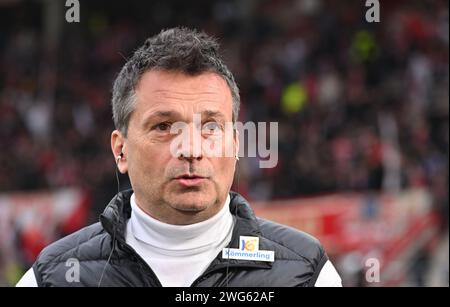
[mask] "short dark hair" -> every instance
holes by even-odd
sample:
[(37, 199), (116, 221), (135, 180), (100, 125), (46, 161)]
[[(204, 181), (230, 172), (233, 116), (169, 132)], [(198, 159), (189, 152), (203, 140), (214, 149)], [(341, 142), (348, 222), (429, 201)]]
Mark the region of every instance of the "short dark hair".
[(186, 28), (171, 28), (173, 29), (163, 30), (158, 34), (149, 38), (145, 41), (144, 45), (137, 49), (132, 56), (125, 64), (115, 80), (112, 92), (112, 110), (115, 127), (126, 136), (128, 128), (129, 119), (134, 109), (136, 99), (135, 92), (135, 88), (143, 74), (151, 69), (180, 72), (190, 75), (198, 75), (205, 72), (212, 72), (217, 74), (223, 78), (227, 83), (230, 89), (232, 97), (232, 112), (233, 122), (236, 122), (239, 110), (240, 100), (238, 88), (232, 74), (223, 61), (219, 54), (219, 44), (210, 36), (202, 32)]

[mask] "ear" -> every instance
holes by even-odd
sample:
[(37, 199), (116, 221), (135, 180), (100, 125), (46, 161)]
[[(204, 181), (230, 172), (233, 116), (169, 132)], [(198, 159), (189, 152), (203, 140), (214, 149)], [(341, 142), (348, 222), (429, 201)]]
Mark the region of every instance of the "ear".
[[(114, 130), (111, 135), (111, 147), (114, 157), (115, 163), (116, 163), (119, 170), (122, 174), (125, 174), (128, 170), (127, 160), (126, 158), (127, 156), (125, 150), (125, 145), (126, 139), (123, 135), (119, 130)], [(121, 157), (120, 159), (118, 158)]]

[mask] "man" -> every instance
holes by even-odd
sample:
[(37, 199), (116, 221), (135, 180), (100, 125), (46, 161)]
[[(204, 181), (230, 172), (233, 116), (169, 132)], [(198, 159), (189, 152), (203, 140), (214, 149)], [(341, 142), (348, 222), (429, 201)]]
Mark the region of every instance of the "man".
[[(239, 109), (239, 94), (234, 78), (219, 56), (217, 43), (206, 34), (183, 28), (176, 28), (164, 31), (149, 39), (137, 50), (118, 75), (113, 88), (112, 108), (116, 129), (111, 136), (111, 146), (119, 172), (129, 174), (132, 190), (119, 193), (111, 201), (100, 218), (100, 222), (85, 228), (54, 243), (43, 250), (33, 266), (19, 282), (18, 286), (217, 286), (341, 286), (341, 280), (318, 241), (305, 233), (255, 217), (247, 201), (238, 194), (230, 191), (235, 170), (239, 145), (237, 134), (228, 124), (236, 121)], [(206, 155), (207, 149), (216, 148), (223, 155)], [(188, 133), (179, 133), (179, 129), (173, 127), (182, 122), (182, 127)], [(222, 137), (227, 134), (233, 137)]]

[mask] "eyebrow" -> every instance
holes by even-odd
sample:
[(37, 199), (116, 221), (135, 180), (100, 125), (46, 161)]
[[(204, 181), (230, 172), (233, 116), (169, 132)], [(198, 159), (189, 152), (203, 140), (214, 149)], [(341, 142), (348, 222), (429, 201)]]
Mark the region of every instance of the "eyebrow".
[[(143, 121), (143, 127), (147, 127), (149, 124), (157, 119), (179, 118), (183, 118), (179, 112), (173, 111), (157, 111), (147, 116)], [(202, 120), (210, 118), (218, 118), (220, 119), (225, 120), (225, 116), (222, 112), (218, 111), (209, 110), (205, 110), (200, 113), (201, 115)]]
[(216, 111), (206, 110), (202, 112), (201, 113), (202, 119), (206, 117), (207, 118), (219, 118), (225, 120), (225, 117), (223, 113), (219, 111)]
[(157, 119), (163, 119), (176, 117), (180, 118), (181, 116), (178, 112), (170, 111), (157, 111), (153, 113), (152, 113), (143, 120), (143, 127), (147, 127), (151, 122), (156, 120)]

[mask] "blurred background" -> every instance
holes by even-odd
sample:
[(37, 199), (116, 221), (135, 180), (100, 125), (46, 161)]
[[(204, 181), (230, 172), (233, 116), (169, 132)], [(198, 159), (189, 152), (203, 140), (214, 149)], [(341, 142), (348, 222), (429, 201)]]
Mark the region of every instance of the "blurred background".
[[(80, 1), (80, 23), (67, 23), (65, 0), (0, 0), (0, 190), (0, 286), (12, 286), (31, 265), (41, 249), (58, 238), (94, 222), (117, 191), (114, 158), (110, 151), (110, 136), (113, 126), (110, 104), (112, 82), (127, 58), (148, 37), (174, 25), (199, 28), (219, 39), (225, 59), (240, 86), (242, 101), (239, 121), (279, 122), (279, 163), (274, 169), (260, 169), (257, 158), (242, 158), (233, 189), (248, 198), (258, 214), (311, 233), (322, 241), (347, 286), (449, 286), (448, 214), (449, 86), (449, 17), (447, 0), (381, 1), (380, 23), (367, 23), (365, 1), (300, 0), (116, 1)], [(128, 179), (122, 175), (123, 188)]]

